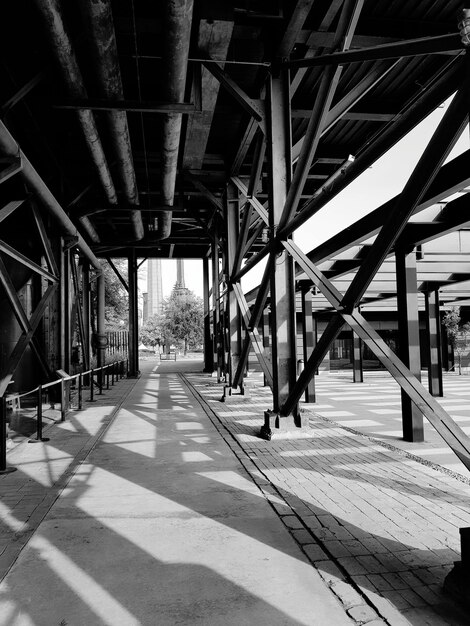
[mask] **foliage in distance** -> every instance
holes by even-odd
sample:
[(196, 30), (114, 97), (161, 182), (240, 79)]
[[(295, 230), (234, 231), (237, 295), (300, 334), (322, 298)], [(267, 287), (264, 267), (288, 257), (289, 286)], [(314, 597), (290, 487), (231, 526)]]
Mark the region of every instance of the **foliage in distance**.
[(149, 318), (140, 331), (140, 340), (144, 345), (153, 347), (164, 345), (168, 348), (173, 344), (179, 346), (186, 354), (188, 350), (197, 348), (203, 343), (203, 322), (204, 316), (202, 299), (198, 297), (191, 291), (186, 289), (182, 290), (174, 289), (169, 299), (164, 302), (163, 312)]

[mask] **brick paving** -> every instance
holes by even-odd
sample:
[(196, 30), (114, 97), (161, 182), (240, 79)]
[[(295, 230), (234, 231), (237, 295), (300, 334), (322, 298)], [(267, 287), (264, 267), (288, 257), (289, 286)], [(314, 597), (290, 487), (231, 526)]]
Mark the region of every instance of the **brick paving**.
[[(392, 394), (389, 381), (375, 379), (351, 400), (344, 388), (348, 382), (327, 377), (318, 386), (321, 397), (316, 405), (304, 405), (310, 416), (310, 431), (299, 438), (285, 438), (267, 442), (257, 437), (264, 410), (271, 408), (270, 391), (259, 384), (252, 390), (251, 398), (233, 397), (227, 402), (221, 402), (222, 386), (206, 374), (188, 372), (180, 375), (203, 406), (216, 427), (323, 579), (340, 600), (349, 617), (359, 624), (399, 626), (403, 624), (470, 624), (469, 616), (442, 593), (442, 584), (454, 561), (460, 559), (459, 527), (470, 526), (469, 482), (463, 467), (460, 474), (451, 460), (451, 471), (436, 463), (435, 450), (443, 447), (437, 439), (424, 444), (424, 462), (419, 462), (419, 445), (409, 450), (390, 437), (386, 429), (387, 414), (379, 414), (372, 426), (359, 403), (372, 403), (371, 395), (377, 395), (385, 402), (397, 402), (380, 392), (381, 384)], [(23, 443), (8, 452), (9, 465), (21, 464), (21, 471), (0, 477), (0, 578), (4, 577), (57, 499), (102, 436), (135, 381), (123, 379), (82, 411), (69, 413), (66, 422), (53, 424), (50, 428), (52, 445), (45, 446)], [(464, 416), (465, 381), (453, 379), (448, 388)], [(183, 364), (162, 364), (169, 373)], [(325, 414), (329, 410), (338, 413), (347, 410), (351, 415)], [(426, 460), (426, 450), (432, 451)]]
[[(232, 447), (249, 460), (246, 466), (255, 481), (261, 481), (265, 494), (307, 556), (347, 607), (356, 607), (349, 615), (363, 624), (381, 618), (392, 624), (469, 624), (470, 617), (443, 594), (442, 587), (445, 576), (460, 557), (459, 526), (470, 526), (469, 482), (463, 464), (461, 474), (443, 467), (418, 458), (419, 446), (413, 444), (411, 453), (372, 437), (370, 431), (362, 434), (336, 420), (347, 418), (328, 400), (329, 415), (322, 413), (324, 402), (320, 399), (318, 414), (315, 405), (303, 405), (310, 417), (310, 433), (294, 438), (280, 438), (267, 442), (257, 437), (264, 411), (272, 405), (270, 391), (259, 382), (248, 399), (235, 396), (221, 403), (222, 387), (208, 376), (188, 374), (187, 379), (232, 441)], [(323, 389), (346, 403), (358, 429), (357, 417), (367, 420), (367, 415), (349, 398), (342, 380), (326, 378)], [(369, 402), (374, 394), (383, 400), (382, 384), (391, 397), (393, 380), (380, 379), (372, 381), (372, 389), (361, 387), (361, 400)], [(441, 449), (443, 444), (434, 439), (431, 449)], [(451, 393), (458, 394), (454, 380)], [(420, 446), (430, 450), (428, 442)]]

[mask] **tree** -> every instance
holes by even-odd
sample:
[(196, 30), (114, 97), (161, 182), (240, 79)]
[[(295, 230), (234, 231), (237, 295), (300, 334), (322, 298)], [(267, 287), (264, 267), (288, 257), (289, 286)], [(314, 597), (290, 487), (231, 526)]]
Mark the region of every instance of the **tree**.
[[(105, 280), (105, 322), (106, 330), (128, 330), (128, 313), (129, 309), (128, 302), (128, 294), (121, 282), (109, 264), (104, 261), (101, 263)], [(127, 277), (127, 263), (125, 259), (113, 259), (113, 263), (125, 281)]]
[(454, 348), (455, 345), (456, 338), (458, 331), (459, 333), (461, 319), (460, 314), (460, 307), (452, 307), (443, 317), (443, 324), (446, 329), (449, 342)]
[(185, 355), (187, 352), (188, 348), (194, 348), (200, 345), (203, 339), (203, 319), (204, 317), (202, 300), (189, 290), (182, 292), (174, 289), (170, 297), (164, 304), (164, 311), (162, 317), (162, 330), (165, 337), (172, 338), (174, 341), (183, 345)]
[(158, 346), (159, 348), (164, 343), (163, 324), (162, 316), (159, 314), (149, 317), (141, 328), (139, 338), (141, 343), (154, 348)]
[(468, 352), (468, 347), (470, 331), (470, 323), (461, 324), (460, 307), (453, 307), (443, 316), (443, 324), (446, 329), (449, 342), (457, 354), (458, 356), (458, 361), (459, 375), (462, 374), (462, 352)]

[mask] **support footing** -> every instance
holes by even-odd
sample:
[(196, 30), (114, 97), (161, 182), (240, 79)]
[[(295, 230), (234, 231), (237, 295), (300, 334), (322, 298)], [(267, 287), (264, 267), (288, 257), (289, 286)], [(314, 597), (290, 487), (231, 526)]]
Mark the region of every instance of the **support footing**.
[(461, 540), (461, 556), (462, 560), (454, 562), (454, 567), (444, 580), (444, 590), (457, 602), (470, 609), (470, 527), (464, 527), (459, 529)]
[(17, 469), (16, 467), (7, 467), (4, 469), (0, 470), (0, 475), (12, 473), (18, 470)]
[(274, 438), (278, 438), (282, 439), (300, 437), (302, 438), (314, 436), (310, 428), (307, 416), (303, 416), (299, 413), (297, 416), (291, 415), (287, 416), (283, 416), (276, 412), (271, 410), (264, 411), (264, 424), (261, 429), (259, 435), (261, 438), (269, 441)]

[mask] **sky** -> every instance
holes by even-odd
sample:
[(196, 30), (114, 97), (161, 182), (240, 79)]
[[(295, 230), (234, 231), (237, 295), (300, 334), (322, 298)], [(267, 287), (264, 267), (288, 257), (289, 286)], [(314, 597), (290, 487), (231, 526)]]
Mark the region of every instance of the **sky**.
[[(402, 191), (403, 188), (449, 104), (451, 98), (422, 122), (371, 167), (367, 170), (294, 233), (294, 240), (305, 253), (322, 243)], [(202, 260), (185, 260), (185, 285), (201, 298), (203, 294), (202, 269)], [(162, 268), (164, 297), (168, 297), (176, 281), (176, 260), (162, 260)], [(242, 288), (245, 293), (259, 284), (266, 263), (262, 262), (242, 279)], [(449, 156), (447, 160), (454, 158), (459, 154), (470, 148), (469, 131), (467, 127)], [(146, 282), (146, 263), (139, 274), (139, 288), (143, 291), (147, 291)]]

